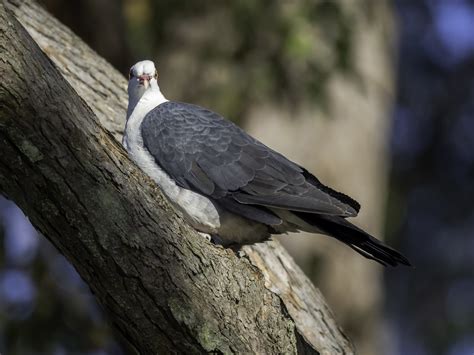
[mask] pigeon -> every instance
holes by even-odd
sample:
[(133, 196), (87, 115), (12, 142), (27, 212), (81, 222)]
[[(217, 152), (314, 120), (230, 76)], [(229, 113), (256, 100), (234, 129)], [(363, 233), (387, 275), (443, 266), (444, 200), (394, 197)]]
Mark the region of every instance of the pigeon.
[(356, 217), (361, 206), (354, 199), (325, 185), (308, 170), (258, 141), (232, 122), (211, 110), (192, 104), (166, 100), (159, 87), (157, 70), (151, 60), (143, 60), (132, 66), (129, 73), (128, 92), (129, 99), (125, 129), (122, 142), (130, 157), (143, 171), (155, 181), (175, 208), (181, 212), (188, 224), (198, 231), (224, 247), (262, 242), (270, 238), (272, 234), (302, 231), (330, 236), (347, 245), (358, 253), (385, 266), (410, 265), (406, 257), (348, 221), (348, 217)]

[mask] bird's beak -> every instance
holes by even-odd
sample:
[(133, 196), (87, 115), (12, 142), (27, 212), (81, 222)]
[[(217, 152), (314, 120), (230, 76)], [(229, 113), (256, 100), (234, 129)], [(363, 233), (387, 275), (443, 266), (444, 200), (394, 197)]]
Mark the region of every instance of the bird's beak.
[(139, 84), (145, 86), (145, 88), (148, 88), (150, 80), (151, 80), (151, 76), (145, 74), (143, 75), (138, 76)]

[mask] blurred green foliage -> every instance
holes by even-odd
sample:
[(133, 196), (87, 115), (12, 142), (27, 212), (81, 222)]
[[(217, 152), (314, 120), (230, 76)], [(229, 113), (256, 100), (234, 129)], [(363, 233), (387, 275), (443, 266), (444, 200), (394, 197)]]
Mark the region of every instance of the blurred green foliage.
[(350, 72), (352, 60), (352, 34), (351, 27), (354, 21), (354, 15), (342, 1), (301, 1), (285, 2), (244, 0), (232, 2), (198, 1), (185, 2), (140, 0), (125, 2), (125, 17), (128, 28), (129, 43), (134, 61), (144, 58), (156, 59), (162, 83), (173, 96), (178, 94), (181, 100), (205, 104), (234, 119), (245, 116), (246, 111), (253, 104), (282, 102), (296, 108), (304, 101), (313, 102), (321, 107), (325, 101), (325, 88), (328, 77), (335, 72)]

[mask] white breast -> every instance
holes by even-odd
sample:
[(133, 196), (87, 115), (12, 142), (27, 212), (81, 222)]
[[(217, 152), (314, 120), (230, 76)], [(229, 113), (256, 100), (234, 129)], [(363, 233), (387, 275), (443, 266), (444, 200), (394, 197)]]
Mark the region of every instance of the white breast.
[(204, 196), (178, 186), (169, 176), (166, 172), (161, 169), (147, 149), (143, 146), (143, 139), (141, 133), (141, 124), (146, 114), (151, 110), (167, 100), (159, 100), (151, 91), (151, 94), (145, 93), (135, 107), (127, 121), (123, 138), (123, 145), (127, 150), (132, 160), (148, 175), (157, 183), (166, 195), (183, 213), (188, 222), (200, 231), (212, 234), (216, 234), (220, 226), (220, 220), (217, 208), (209, 199)]

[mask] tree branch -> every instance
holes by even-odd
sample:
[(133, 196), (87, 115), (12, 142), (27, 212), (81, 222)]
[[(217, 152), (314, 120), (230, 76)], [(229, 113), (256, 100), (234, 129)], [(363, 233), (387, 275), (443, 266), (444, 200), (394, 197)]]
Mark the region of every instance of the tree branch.
[(92, 290), (114, 324), (140, 353), (176, 352), (197, 353), (207, 352), (236, 353), (311, 353), (350, 354), (354, 352), (349, 341), (340, 331), (320, 294), (276, 241), (245, 248), (240, 255), (207, 242), (183, 222), (152, 181), (131, 163), (121, 145), (98, 123), (97, 119), (118, 138), (125, 116), (125, 79), (46, 12), (30, 1), (11, 1), (8, 5), (59, 68), (60, 73), (15, 18), (0, 4), (0, 46), (2, 53), (0, 64), (0, 136), (2, 151), (0, 158), (0, 191), (16, 202), (29, 217), (34, 226), (44, 235), (69, 259)]

